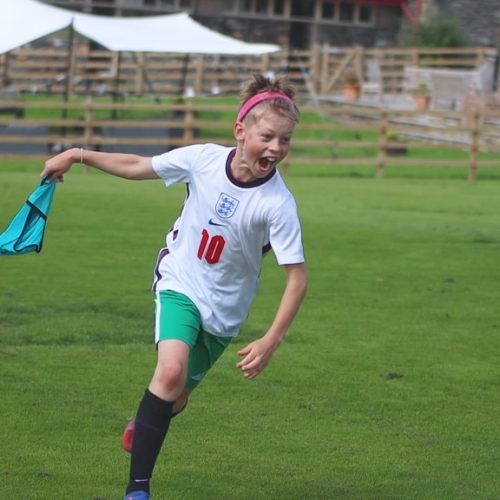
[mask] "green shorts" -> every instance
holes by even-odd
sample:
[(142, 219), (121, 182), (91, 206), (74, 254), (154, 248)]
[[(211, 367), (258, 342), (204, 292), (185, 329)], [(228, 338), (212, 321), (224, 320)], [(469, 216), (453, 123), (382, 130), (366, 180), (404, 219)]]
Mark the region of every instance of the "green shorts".
[(183, 341), (191, 347), (185, 388), (192, 390), (197, 386), (224, 351), (231, 341), (231, 337), (218, 337), (202, 330), (201, 319), (198, 309), (188, 297), (180, 293), (169, 290), (156, 292), (156, 306), (155, 339), (156, 344), (162, 340), (173, 339)]

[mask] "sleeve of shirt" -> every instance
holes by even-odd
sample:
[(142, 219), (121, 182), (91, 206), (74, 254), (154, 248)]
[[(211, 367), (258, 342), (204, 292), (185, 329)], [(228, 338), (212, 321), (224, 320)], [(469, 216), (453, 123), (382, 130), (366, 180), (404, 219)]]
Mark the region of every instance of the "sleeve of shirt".
[(285, 203), (280, 206), (271, 221), (270, 234), (270, 243), (279, 265), (303, 263), (305, 261), (304, 254), (300, 221), (298, 216), (296, 203), (291, 196)]
[(153, 168), (159, 177), (164, 180), (167, 187), (177, 183), (188, 183), (191, 179), (192, 166), (195, 165), (203, 147), (202, 145), (193, 145), (189, 146), (177, 148), (152, 158), (152, 164)]

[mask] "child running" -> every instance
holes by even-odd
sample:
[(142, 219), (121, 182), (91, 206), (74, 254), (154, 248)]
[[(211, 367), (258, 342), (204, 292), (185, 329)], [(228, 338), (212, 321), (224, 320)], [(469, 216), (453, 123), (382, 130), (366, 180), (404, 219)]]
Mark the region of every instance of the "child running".
[(131, 453), (129, 481), (124, 500), (146, 500), (150, 498), (150, 482), (156, 461), (168, 431), (171, 419), (185, 407), (189, 396), (240, 330), (247, 316), (257, 291), (262, 262), (266, 254), (272, 249), (279, 265), (283, 266), (287, 281), (274, 318), (266, 333), (236, 353), (242, 358), (236, 365), (247, 379), (254, 379), (267, 366), (295, 317), (306, 294), (307, 282), (300, 224), (295, 201), (276, 168), (289, 152), (291, 138), (300, 114), (294, 102), (294, 90), (284, 79), (273, 81), (256, 74), (242, 91), (242, 104), (233, 127), (236, 147), (228, 147), (212, 144), (200, 144), (182, 147), (152, 158), (128, 154), (96, 152), (75, 148), (63, 152), (47, 161), (41, 175), (61, 180), (74, 163), (81, 163), (122, 178), (134, 180), (162, 179), (167, 187), (177, 183), (186, 183), (187, 191), (181, 214), (167, 234), (165, 247), (160, 250), (154, 270), (153, 289), (156, 301), (155, 336), (157, 364), (137, 411), (135, 419), (126, 426), (122, 439), (123, 447)]

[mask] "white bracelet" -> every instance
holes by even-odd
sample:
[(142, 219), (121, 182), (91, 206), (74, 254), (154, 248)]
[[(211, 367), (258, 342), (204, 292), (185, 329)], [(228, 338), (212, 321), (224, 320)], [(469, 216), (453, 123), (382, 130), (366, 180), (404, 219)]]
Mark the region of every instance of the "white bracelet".
[(84, 149), (82, 148), (80, 148), (81, 155), (80, 156), (80, 162), (83, 166), (84, 164)]

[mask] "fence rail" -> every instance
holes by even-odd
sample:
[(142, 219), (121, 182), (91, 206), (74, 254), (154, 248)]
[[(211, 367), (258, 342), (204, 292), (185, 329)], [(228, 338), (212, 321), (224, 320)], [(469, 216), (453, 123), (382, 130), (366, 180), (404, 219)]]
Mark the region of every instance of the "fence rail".
[(260, 56), (213, 56), (154, 53), (114, 52), (92, 49), (87, 41), (77, 38), (74, 43), (66, 43), (67, 47), (53, 48), (39, 47), (35, 45), (22, 47), (0, 56), (0, 90), (11, 89), (21, 93), (45, 93), (73, 95), (183, 95), (186, 90), (196, 95), (227, 94), (237, 93), (242, 82), (255, 72), (272, 72), (279, 75), (286, 74), (302, 94), (312, 93), (326, 95), (340, 89), (347, 72), (354, 70), (363, 78), (367, 77), (369, 61), (376, 61), (380, 71), (380, 78), (385, 92), (390, 93), (402, 92), (404, 81), (404, 68), (409, 66), (477, 69), (487, 61), (497, 58), (497, 49), (478, 47), (447, 49), (402, 48), (368, 49), (360, 47), (345, 47), (315, 46), (310, 50), (281, 51)]
[[(479, 107), (467, 115), (455, 112), (431, 112), (424, 115), (411, 111), (372, 108), (324, 103), (319, 114), (317, 107), (305, 106), (301, 108), (303, 115), (314, 116), (314, 120), (306, 120), (297, 127), (290, 154), (284, 164), (285, 168), (295, 165), (372, 166), (376, 176), (383, 176), (387, 167), (408, 165), (442, 167), (466, 167), (469, 179), (474, 180), (480, 167), (500, 167), (500, 113)], [(172, 148), (199, 142), (214, 142), (229, 145), (233, 145), (232, 131), (234, 106), (225, 104), (200, 104), (190, 100), (183, 103), (101, 103), (89, 97), (83, 101), (66, 103), (46, 101), (22, 103), (21, 115), (4, 116), (0, 118), (0, 154), (2, 158), (28, 156), (45, 158), (72, 145), (94, 150), (132, 152), (147, 155), (159, 154)], [(418, 152), (437, 150), (449, 150), (451, 154), (441, 154), (437, 160), (433, 154), (422, 155)], [(13, 100), (8, 106), (20, 105)]]

